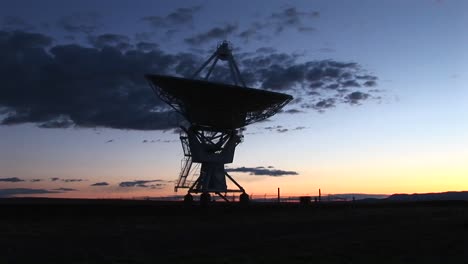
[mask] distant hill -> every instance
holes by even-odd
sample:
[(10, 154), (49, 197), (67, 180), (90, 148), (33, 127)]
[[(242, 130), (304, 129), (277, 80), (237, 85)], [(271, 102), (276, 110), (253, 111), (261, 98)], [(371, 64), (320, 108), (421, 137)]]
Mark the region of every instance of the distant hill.
[(390, 196), (385, 200), (389, 201), (404, 201), (402, 202), (411, 201), (450, 201), (463, 200), (468, 201), (468, 191), (462, 191), (460, 192), (447, 192), (437, 193), (405, 194), (394, 194)]
[(356, 200), (377, 199), (383, 199), (389, 197), (389, 195), (381, 194), (375, 194), (355, 193), (342, 193), (344, 194), (340, 194), (324, 195), (322, 198), (324, 201), (330, 198), (332, 200), (353, 200), (353, 198)]

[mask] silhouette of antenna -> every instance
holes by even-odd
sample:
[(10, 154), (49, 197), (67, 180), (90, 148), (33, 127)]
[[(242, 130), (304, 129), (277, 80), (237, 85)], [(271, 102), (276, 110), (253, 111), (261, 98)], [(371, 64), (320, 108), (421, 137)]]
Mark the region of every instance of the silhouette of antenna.
[[(209, 58), (193, 75), (191, 79), (152, 74), (145, 75), (156, 95), (184, 117), (188, 122), (189, 126), (181, 126), (180, 138), (184, 152), (183, 163), (180, 174), (175, 186), (175, 191), (181, 188), (187, 188), (188, 192), (184, 199), (187, 203), (193, 201), (193, 194), (201, 193), (200, 202), (205, 205), (211, 201), (211, 193), (218, 195), (228, 203), (227, 193), (241, 192), (240, 202), (245, 203), (249, 202), (249, 197), (242, 186), (238, 183), (225, 171), (224, 164), (232, 163), (236, 146), (241, 142), (243, 137), (242, 132), (245, 126), (271, 117), (294, 98), (290, 95), (251, 88), (247, 88), (232, 54), (232, 48), (228, 41), (223, 41)], [(219, 60), (228, 62), (234, 85), (211, 82), (207, 81)], [(199, 174), (193, 182), (186, 178), (193, 172), (193, 163), (201, 164)], [(211, 62), (211, 64), (202, 80), (196, 79), (199, 75)], [(237, 187), (234, 189), (228, 189), (226, 181), (230, 181)]]

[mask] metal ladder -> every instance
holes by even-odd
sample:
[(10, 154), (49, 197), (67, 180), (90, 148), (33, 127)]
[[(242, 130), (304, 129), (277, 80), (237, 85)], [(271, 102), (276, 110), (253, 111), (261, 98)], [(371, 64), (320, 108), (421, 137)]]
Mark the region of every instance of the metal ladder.
[(178, 179), (174, 189), (176, 193), (179, 188), (189, 188), (190, 183), (186, 181), (189, 174), (190, 174), (193, 162), (192, 163), (192, 158), (189, 146), (188, 138), (185, 132), (181, 132), (180, 137), (184, 153), (184, 157), (181, 161), (181, 171)]
[(179, 188), (189, 188), (189, 185), (187, 181), (187, 177), (191, 171), (192, 163), (193, 165), (191, 156), (184, 156), (184, 157), (181, 162), (182, 164), (181, 172), (180, 173), (179, 178), (176, 184), (175, 189), (176, 193)]

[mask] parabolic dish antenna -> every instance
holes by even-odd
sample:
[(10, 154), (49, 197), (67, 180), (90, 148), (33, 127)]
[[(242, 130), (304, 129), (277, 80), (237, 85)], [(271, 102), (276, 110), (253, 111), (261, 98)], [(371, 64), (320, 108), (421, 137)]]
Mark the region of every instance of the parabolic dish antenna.
[[(293, 99), (291, 95), (246, 87), (232, 54), (232, 50), (228, 42), (223, 41), (212, 55), (195, 73), (191, 79), (151, 74), (145, 76), (159, 98), (165, 102), (182, 115), (189, 123), (190, 127), (181, 127), (182, 132), (180, 137), (184, 152), (184, 158), (181, 172), (175, 186), (176, 191), (180, 188), (188, 188), (188, 193), (185, 198), (186, 203), (193, 200), (192, 193), (201, 193), (200, 201), (205, 204), (211, 200), (211, 193), (215, 193), (227, 201), (226, 194), (230, 192), (241, 192), (240, 202), (248, 202), (249, 198), (245, 191), (224, 169), (224, 164), (232, 163), (234, 155), (235, 148), (242, 140), (242, 128), (248, 125), (271, 117)], [(218, 60), (227, 61), (235, 85), (211, 82), (207, 81)], [(193, 182), (186, 179), (192, 171), (195, 163), (201, 164), (199, 174)], [(213, 61), (203, 80), (195, 79), (211, 61)], [(230, 180), (237, 188), (228, 190), (226, 179)]]

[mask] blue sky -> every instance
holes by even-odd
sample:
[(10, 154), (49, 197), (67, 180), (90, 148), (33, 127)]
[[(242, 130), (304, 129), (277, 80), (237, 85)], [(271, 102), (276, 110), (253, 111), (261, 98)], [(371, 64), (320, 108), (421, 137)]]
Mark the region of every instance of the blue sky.
[[(247, 167), (270, 166), (299, 174), (274, 177), (240, 174), (234, 174), (250, 193), (274, 193), (277, 187), (282, 187), (285, 193), (296, 194), (315, 193), (318, 188), (330, 193), (360, 192), (375, 193), (420, 192), (462, 190), (468, 189), (467, 136), (468, 91), (466, 87), (468, 64), (468, 36), (464, 28), (468, 21), (468, 4), (464, 1), (239, 1), (232, 2), (204, 1), (98, 1), (15, 1), (3, 3), (0, 12), (1, 30), (5, 32), (16, 30), (47, 36), (54, 40), (44, 49), (48, 52), (50, 47), (70, 44), (100, 49), (94, 40), (106, 33), (127, 37), (127, 44), (136, 46), (138, 41), (156, 44), (159, 51), (172, 55), (187, 53), (205, 59), (224, 37), (233, 42), (237, 56), (249, 53), (251, 57), (258, 48), (275, 48), (267, 55), (284, 54), (295, 58), (294, 65), (315, 61), (330, 60), (343, 63), (355, 63), (360, 67), (355, 76), (369, 75), (377, 78), (375, 86), (355, 88), (369, 95), (367, 99), (352, 103), (336, 100), (331, 108), (303, 107), (298, 103), (287, 107), (301, 110), (299, 114), (279, 114), (269, 121), (247, 127), (244, 142), (238, 147), (234, 163), (230, 167)], [(0, 189), (20, 188), (46, 190), (44, 195), (74, 197), (121, 197), (171, 195), (172, 181), (177, 177), (183, 152), (177, 134), (159, 127), (146, 131), (131, 128), (117, 129), (97, 123), (85, 127), (75, 124), (65, 128), (37, 128), (42, 123), (32, 120), (0, 126), (0, 179), (17, 178), (22, 182), (0, 181)], [(122, 188), (118, 183), (136, 180), (151, 181), (162, 180), (165, 186)], [(186, 40), (201, 35), (217, 27), (227, 31), (194, 44)], [(302, 94), (298, 82), (284, 91), (304, 100), (321, 100)], [(6, 109), (4, 117), (17, 110), (12, 102), (5, 100), (0, 103)], [(238, 35), (257, 24), (255, 33), (248, 40)], [(170, 20), (170, 15), (185, 7), (184, 17)], [(282, 133), (265, 127), (281, 126), (289, 131)], [(90, 187), (95, 182), (108, 182), (108, 186)], [(283, 16), (287, 10), (294, 11), (291, 16)], [(71, 191), (51, 190), (60, 188), (75, 189)], [(82, 179), (73, 183), (64, 179)], [(258, 79), (257, 87), (266, 80)], [(62, 87), (67, 95), (69, 87)], [(37, 86), (37, 91), (48, 88)]]

